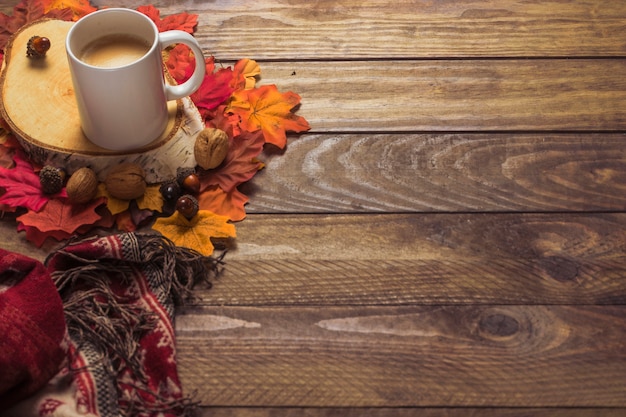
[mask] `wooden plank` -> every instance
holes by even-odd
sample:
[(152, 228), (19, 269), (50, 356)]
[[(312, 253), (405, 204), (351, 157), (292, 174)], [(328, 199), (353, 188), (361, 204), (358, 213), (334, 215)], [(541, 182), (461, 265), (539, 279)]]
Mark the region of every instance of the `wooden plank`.
[[(626, 214), (465, 214), (298, 215), (253, 215), (237, 225), (238, 237), (233, 248), (226, 254), (224, 271), (210, 290), (200, 285), (197, 290), (197, 304), (216, 305), (346, 305), (463, 304), (476, 303), (513, 304), (518, 303), (541, 304), (622, 304), (626, 302), (626, 260), (623, 255), (626, 250)], [(15, 224), (9, 221), (1, 221), (2, 247), (42, 260), (59, 244), (51, 241), (41, 250), (24, 240), (24, 236), (15, 232)]]
[(246, 191), (254, 195), (246, 209), (249, 213), (374, 212), (529, 211), (623, 211), (626, 206), (625, 184), (626, 180), (626, 135), (622, 133), (612, 134), (408, 134), (311, 134), (290, 140), (284, 154), (264, 156), (267, 168), (255, 177), (252, 188)]
[(195, 293), (200, 299), (195, 304), (226, 305), (394, 305), (483, 304), (488, 303), (511, 304), (519, 303), (532, 304), (544, 303), (567, 304), (624, 304), (626, 300), (626, 263), (625, 259), (584, 260), (555, 257), (540, 259), (523, 259), (482, 257), (468, 260), (459, 258), (447, 260), (362, 260), (358, 261), (334, 260), (297, 261), (293, 260), (241, 261), (228, 262), (222, 278), (215, 283), (212, 292), (200, 289)]
[(626, 413), (626, 408), (546, 408), (542, 409), (534, 408), (470, 408), (466, 407), (460, 408), (357, 408), (353, 407), (331, 408), (276, 407), (250, 407), (246, 408), (232, 407), (203, 407), (198, 412), (198, 417), (623, 417)]
[[(525, 1), (517, 0), (425, 1), (415, 0), (395, 1), (392, 8), (386, 0), (353, 1), (349, 0), (320, 0), (314, 1), (266, 0), (252, 4), (245, 0), (222, 2), (203, 0), (183, 4), (187, 11), (200, 14), (197, 36), (207, 51), (222, 59), (236, 59), (247, 57), (266, 60), (305, 59), (365, 59), (382, 57), (397, 58), (463, 57), (612, 56), (625, 56), (626, 50), (623, 34), (626, 30), (626, 4), (616, 0), (576, 1)], [(163, 15), (181, 12), (181, 5), (175, 2), (161, 0), (154, 3), (161, 8)], [(120, 4), (131, 7), (142, 5), (142, 1), (96, 0), (94, 4), (110, 6)]]
[(177, 317), (179, 368), (184, 385), (198, 388), (198, 399), (209, 406), (249, 406), (400, 407), (417, 406), (434, 407), (481, 406), (504, 407), (626, 407), (626, 351), (623, 344), (626, 327), (626, 307), (568, 306), (445, 306), (396, 308), (374, 307), (330, 307), (225, 308), (187, 309)]
[(583, 59), (541, 59), (537, 60), (460, 60), (386, 61), (377, 65), (369, 61), (345, 62), (309, 62), (263, 63), (261, 69), (264, 83), (278, 85), (281, 91), (295, 91), (303, 97), (299, 114), (307, 118), (312, 127), (312, 132), (399, 131), (516, 131), (524, 130), (595, 131), (623, 131), (626, 127), (626, 78), (622, 76), (626, 71), (626, 59), (587, 60)]
[(626, 214), (466, 214), (312, 215), (254, 215), (238, 225), (237, 246), (225, 256), (225, 268), (210, 290), (198, 289), (199, 304), (222, 305), (358, 305), (453, 304), (485, 303), (504, 304), (528, 303), (533, 304), (622, 304), (626, 302)]

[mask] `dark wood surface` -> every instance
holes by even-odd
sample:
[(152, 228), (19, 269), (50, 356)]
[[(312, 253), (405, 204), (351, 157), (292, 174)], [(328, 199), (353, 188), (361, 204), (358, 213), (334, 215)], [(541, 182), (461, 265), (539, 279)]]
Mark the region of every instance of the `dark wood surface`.
[[(621, 1), (421, 0), (406, 1), (204, 0), (181, 2), (155, 1), (164, 15), (184, 11), (199, 14), (198, 38), (206, 51), (227, 65), (242, 57), (260, 61), (263, 82), (302, 95), (300, 112), (312, 125), (310, 133), (290, 137), (286, 152), (264, 155), (266, 166), (244, 190), (250, 196), (247, 219), (237, 224), (237, 247), (227, 254), (225, 271), (211, 290), (197, 289), (198, 302), (179, 311), (177, 322), (180, 370), (186, 389), (203, 402), (202, 416), (374, 416), (626, 416), (626, 2)], [(35, 249), (6, 221), (1, 222), (3, 246), (43, 259), (52, 246)], [(144, 2), (112, 0), (97, 5), (136, 7)], [(3, 0), (2, 10), (8, 12), (16, 2)]]

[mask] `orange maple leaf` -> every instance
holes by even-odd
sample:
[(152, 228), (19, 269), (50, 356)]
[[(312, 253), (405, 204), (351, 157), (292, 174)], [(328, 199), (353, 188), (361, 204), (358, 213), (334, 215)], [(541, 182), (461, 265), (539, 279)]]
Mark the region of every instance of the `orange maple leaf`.
[(104, 199), (99, 198), (83, 205), (72, 204), (63, 199), (53, 199), (48, 202), (40, 212), (28, 211), (27, 213), (17, 217), (18, 224), (18, 230), (27, 232), (27, 239), (40, 246), (47, 237), (49, 237), (59, 240), (68, 238), (74, 233), (82, 229), (88, 228), (99, 223), (104, 218), (97, 210), (100, 206), (104, 204)]
[(178, 212), (167, 218), (158, 218), (155, 222), (152, 228), (171, 240), (178, 246), (195, 250), (205, 256), (210, 256), (214, 250), (214, 246), (210, 238), (236, 238), (236, 232), (233, 224), (227, 222), (230, 220), (225, 216), (221, 216), (205, 210), (201, 210), (190, 221)]
[(292, 92), (280, 93), (275, 85), (268, 85), (248, 90), (239, 90), (233, 93), (227, 111), (240, 116), (242, 128), (251, 132), (261, 129), (266, 143), (271, 143), (282, 149), (286, 144), (286, 131), (301, 132), (311, 129), (308, 123), (303, 117), (295, 115), (292, 111), (300, 103), (301, 97), (297, 94)]
[(217, 185), (213, 185), (207, 189), (198, 196), (198, 201), (200, 209), (210, 211), (220, 215), (228, 217), (232, 221), (242, 221), (246, 216), (244, 205), (248, 202), (249, 198), (245, 195), (234, 188), (228, 193), (224, 191)]
[(47, 13), (53, 10), (71, 9), (73, 16), (73, 20), (75, 21), (84, 16), (88, 14), (97, 10), (97, 8), (91, 5), (88, 0), (41, 0), (44, 7), (44, 12)]
[(250, 59), (240, 59), (235, 65), (233, 69), (233, 78), (231, 82), (231, 87), (238, 89), (251, 89), (255, 87), (257, 77), (260, 76), (261, 72), (259, 64), (255, 61)]

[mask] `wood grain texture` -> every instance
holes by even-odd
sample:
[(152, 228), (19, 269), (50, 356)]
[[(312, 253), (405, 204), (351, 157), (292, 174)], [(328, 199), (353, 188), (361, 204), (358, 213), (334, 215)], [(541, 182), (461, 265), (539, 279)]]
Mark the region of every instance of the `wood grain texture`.
[(626, 207), (626, 134), (608, 134), (373, 134), (304, 135), (289, 141), (285, 154), (264, 156), (267, 168), (256, 176), (252, 188), (246, 189), (253, 197), (247, 208), (249, 213), (374, 212), (534, 211), (623, 211)]
[[(606, 0), (565, 2), (561, 1), (482, 0), (460, 1), (407, 0), (395, 1), (392, 8), (387, 0), (317, 0), (313, 1), (273, 0), (251, 3), (245, 0), (180, 2), (160, 0), (155, 2), (165, 14), (179, 13), (181, 8), (200, 15), (197, 36), (205, 50), (222, 59), (237, 59), (247, 56), (263, 60), (302, 60), (392, 58), (469, 57), (626, 56), (626, 44), (622, 35), (626, 30), (626, 6), (620, 1)], [(99, 5), (123, 4), (131, 8), (145, 3), (137, 0), (94, 0)]]
[(207, 405), (226, 406), (441, 406), (552, 407), (575, 406), (626, 406), (626, 352), (625, 347), (626, 307), (566, 306), (440, 306), (435, 307), (379, 308), (356, 307), (294, 308), (236, 308), (188, 309), (177, 317), (180, 370), (185, 385), (203, 388), (198, 399)]
[(226, 255), (223, 274), (209, 291), (198, 289), (199, 304), (220, 305), (381, 305), (498, 303), (503, 304), (623, 304), (626, 300), (626, 260), (623, 255), (626, 248), (626, 217), (622, 214), (425, 214), (404, 214), (374, 215), (255, 215), (238, 225), (237, 246)]
[(298, 113), (310, 122), (313, 132), (344, 132), (367, 131), (382, 132), (405, 131), (516, 131), (524, 130), (595, 131), (623, 131), (626, 127), (626, 79), (622, 76), (626, 71), (626, 60), (620, 59), (589, 60), (585, 59), (541, 59), (537, 60), (463, 60), (319, 62), (296, 62), (262, 63), (262, 83), (277, 83), (282, 91), (293, 90), (302, 96), (302, 105)]
[[(422, 214), (336, 215), (253, 215), (238, 225), (237, 245), (226, 254), (224, 272), (210, 291), (199, 287), (197, 303), (213, 305), (377, 305), (494, 303), (507, 304), (523, 303), (536, 304), (607, 304), (624, 303), (626, 298), (626, 263), (623, 254), (626, 249), (626, 218), (623, 214)], [(40, 250), (25, 241), (23, 235), (15, 233), (15, 224), (7, 218), (1, 223), (3, 247), (42, 260), (59, 244), (50, 241)]]
[[(399, 417), (418, 416), (613, 417), (626, 415), (626, 121), (626, 2), (609, 0), (399, 0), (333, 0), (187, 1), (155, 0), (163, 16), (185, 10), (199, 15), (198, 40), (224, 66), (246, 56), (261, 61), (261, 84), (276, 84), (281, 91), (294, 91), (303, 97), (298, 113), (311, 122), (311, 133), (291, 136), (285, 153), (269, 150), (263, 158), (268, 166), (242, 189), (251, 199), (246, 220), (237, 224), (238, 238), (225, 256), (226, 267), (211, 289), (197, 288), (197, 299), (177, 314), (178, 360), (185, 389), (204, 403), (200, 416), (260, 417)], [(55, 244), (39, 249), (27, 244), (9, 220), (0, 222), (3, 246), (43, 259)], [(96, 5), (138, 7), (140, 0), (94, 0)], [(9, 12), (16, 1), (0, 0), (0, 10)]]
[(543, 408), (471, 408), (467, 407), (449, 408), (366, 408), (346, 407), (336, 408), (270, 407), (206, 407), (199, 413), (198, 417), (623, 417), (626, 413), (626, 408)]

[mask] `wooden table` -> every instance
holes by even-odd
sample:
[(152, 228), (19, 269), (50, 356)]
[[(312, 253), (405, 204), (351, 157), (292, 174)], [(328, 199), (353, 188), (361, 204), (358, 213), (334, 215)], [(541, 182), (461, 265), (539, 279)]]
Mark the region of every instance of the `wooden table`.
[[(210, 291), (197, 291), (202, 301), (179, 312), (177, 323), (180, 370), (186, 389), (205, 405), (202, 416), (626, 416), (626, 2), (619, 0), (413, 0), (258, 0), (200, 0), (184, 3), (156, 1), (163, 15), (186, 11), (200, 15), (197, 36), (206, 51), (228, 65), (245, 56), (260, 61), (264, 82), (302, 95), (300, 114), (312, 124), (311, 132), (290, 138), (286, 153), (265, 155), (266, 168), (244, 189), (251, 198), (247, 219), (238, 224), (237, 248), (226, 255), (226, 271)], [(14, 223), (2, 222), (4, 246), (33, 255), (36, 251), (14, 232)], [(144, 2), (112, 0), (97, 5), (136, 7)], [(16, 1), (4, 0), (1, 10), (9, 12)]]

